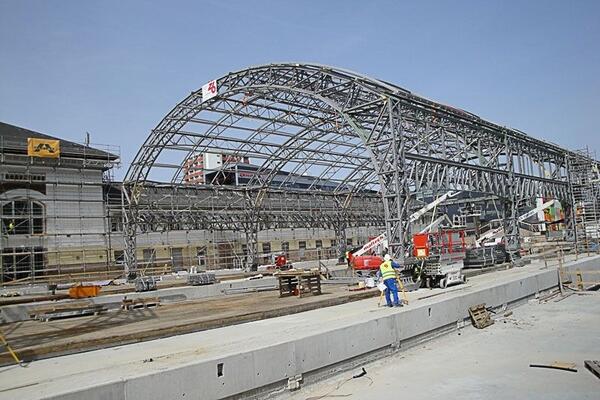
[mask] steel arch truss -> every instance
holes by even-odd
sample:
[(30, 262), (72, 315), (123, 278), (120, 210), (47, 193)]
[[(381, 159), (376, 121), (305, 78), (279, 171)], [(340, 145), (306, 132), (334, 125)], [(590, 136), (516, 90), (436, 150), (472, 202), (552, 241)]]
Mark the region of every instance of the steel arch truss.
[[(362, 224), (377, 224), (377, 219), (384, 217), (391, 250), (398, 258), (405, 253), (408, 238), (407, 219), (412, 193), (427, 191), (435, 193), (453, 189), (492, 193), (505, 198), (507, 206), (507, 239), (514, 248), (518, 243), (516, 204), (522, 199), (540, 196), (557, 198), (567, 204), (573, 203), (568, 166), (569, 160), (579, 155), (547, 142), (532, 138), (519, 131), (495, 125), (467, 112), (427, 100), (399, 87), (344, 70), (318, 65), (296, 64), (276, 64), (254, 67), (229, 74), (217, 80), (218, 94), (210, 99), (203, 99), (201, 90), (192, 92), (167, 115), (149, 135), (131, 165), (124, 182), (127, 202), (125, 216), (128, 267), (135, 267), (135, 235), (146, 223), (182, 223), (187, 226), (244, 229), (251, 233), (272, 227), (337, 225), (337, 230)], [(202, 185), (188, 185), (185, 178), (190, 161), (206, 153), (224, 154), (231, 160), (248, 160), (254, 167), (242, 184), (224, 184), (226, 173), (213, 173), (203, 165), (206, 177)], [(218, 201), (220, 212), (205, 212), (199, 204)], [(244, 166), (235, 161), (223, 167), (223, 171), (236, 171)], [(279, 202), (288, 202), (285, 212), (277, 211), (272, 207)], [(164, 200), (151, 200), (156, 194)]]

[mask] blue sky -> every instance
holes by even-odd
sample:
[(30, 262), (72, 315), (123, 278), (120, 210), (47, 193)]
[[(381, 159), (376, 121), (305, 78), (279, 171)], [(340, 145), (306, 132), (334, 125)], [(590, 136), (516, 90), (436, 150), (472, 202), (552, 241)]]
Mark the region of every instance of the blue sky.
[(129, 163), (148, 133), (177, 102), (209, 80), (250, 65), (286, 61), (306, 61), (342, 67), (397, 84), (423, 96), (473, 112), (486, 119), (574, 149), (587, 145), (600, 156), (600, 134), (597, 121), (600, 113), (600, 2), (596, 1), (362, 1), (69, 1), (0, 0), (0, 120), (71, 140), (83, 141), (86, 130), (92, 134), (92, 142), (119, 145), (125, 163)]

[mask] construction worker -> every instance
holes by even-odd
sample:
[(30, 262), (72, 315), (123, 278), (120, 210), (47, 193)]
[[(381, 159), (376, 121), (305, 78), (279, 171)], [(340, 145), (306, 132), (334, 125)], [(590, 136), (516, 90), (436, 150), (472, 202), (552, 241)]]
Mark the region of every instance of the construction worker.
[(352, 267), (351, 266), (351, 253), (348, 249), (345, 253), (345, 257), (347, 264), (348, 268)]
[[(379, 270), (377, 274), (378, 278), (382, 279), (386, 287), (385, 294), (386, 302), (388, 307), (402, 307), (403, 304), (399, 301), (398, 290), (396, 283), (396, 279), (397, 275), (396, 268), (400, 267), (399, 263), (394, 262), (389, 254), (384, 255), (384, 262), (380, 266)], [(393, 295), (393, 304), (392, 302), (391, 295)]]
[(15, 224), (13, 219), (8, 225), (8, 233), (10, 234), (14, 232)]

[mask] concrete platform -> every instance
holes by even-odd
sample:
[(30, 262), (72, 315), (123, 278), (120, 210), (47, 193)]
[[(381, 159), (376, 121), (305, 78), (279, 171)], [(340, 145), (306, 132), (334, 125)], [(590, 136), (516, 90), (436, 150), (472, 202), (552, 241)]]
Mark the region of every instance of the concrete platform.
[[(544, 268), (541, 263), (474, 277), (467, 284), (446, 289), (422, 290), (408, 294), (412, 304), (401, 309), (377, 308), (377, 298), (277, 318), (119, 347), (38, 361), (25, 368), (14, 366), (0, 369), (0, 399), (155, 399), (173, 399), (177, 398), (210, 399), (236, 396), (242, 398), (258, 397), (268, 392), (285, 390), (289, 381), (308, 382), (393, 353), (464, 324), (469, 306), (481, 303), (494, 307), (510, 307), (557, 286), (558, 276), (555, 267)], [(600, 257), (595, 256), (566, 264), (566, 269), (600, 270)]]
[[(500, 317), (495, 324), (483, 330), (478, 330), (470, 326), (390, 357), (364, 365), (368, 375), (355, 379), (348, 379), (359, 372), (358, 368), (295, 391), (282, 394), (276, 400), (304, 400), (328, 394), (349, 399), (381, 400), (385, 398), (419, 400), (444, 400), (458, 398), (465, 400), (486, 399), (595, 400), (600, 397), (600, 380), (584, 367), (583, 360), (600, 359), (600, 292), (588, 292), (581, 295), (572, 295), (566, 298), (559, 297), (540, 304), (536, 300), (515, 309), (512, 315), (506, 318)], [(532, 363), (551, 363), (556, 360), (575, 363), (576, 372), (570, 372), (528, 367)]]

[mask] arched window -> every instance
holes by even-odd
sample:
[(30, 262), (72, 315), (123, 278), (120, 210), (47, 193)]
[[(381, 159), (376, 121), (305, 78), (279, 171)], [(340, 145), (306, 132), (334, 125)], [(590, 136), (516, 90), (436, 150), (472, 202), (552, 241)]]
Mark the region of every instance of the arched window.
[(2, 223), (2, 233), (9, 235), (38, 234), (43, 234), (45, 231), (45, 209), (43, 203), (34, 200), (26, 199), (20, 199), (2, 203), (0, 218)]

